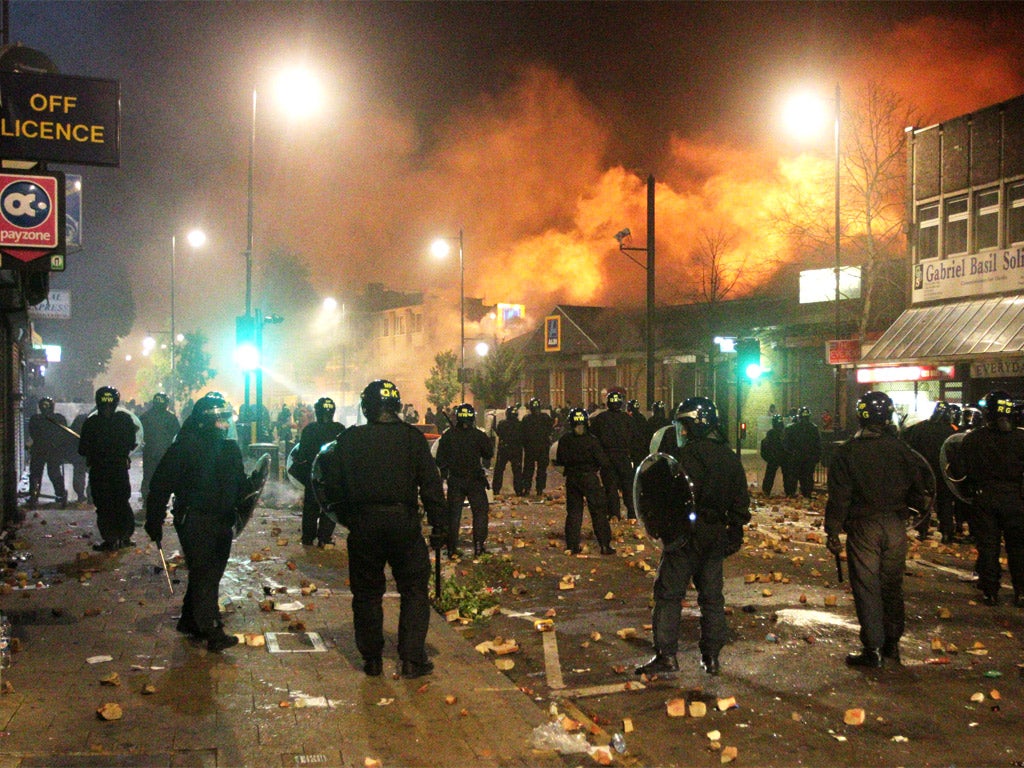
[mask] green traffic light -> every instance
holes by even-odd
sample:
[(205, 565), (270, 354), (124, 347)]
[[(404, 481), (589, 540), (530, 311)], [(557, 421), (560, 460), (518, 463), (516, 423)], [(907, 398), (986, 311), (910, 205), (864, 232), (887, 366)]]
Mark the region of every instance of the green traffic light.
[(763, 370), (759, 364), (751, 363), (746, 366), (744, 372), (747, 378), (752, 381), (756, 380), (763, 374)]

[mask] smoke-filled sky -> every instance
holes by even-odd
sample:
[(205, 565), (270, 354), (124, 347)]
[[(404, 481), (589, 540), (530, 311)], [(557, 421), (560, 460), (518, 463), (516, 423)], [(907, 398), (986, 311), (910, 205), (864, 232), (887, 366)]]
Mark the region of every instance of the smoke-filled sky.
[[(458, 291), (458, 264), (432, 260), (427, 247), (434, 236), (465, 234), (466, 294), (494, 302), (523, 302), (534, 319), (558, 303), (638, 305), (644, 301), (645, 274), (618, 252), (613, 233), (630, 226), (636, 246), (645, 244), (647, 174), (657, 177), (658, 301), (677, 302), (686, 292), (691, 253), (701, 230), (726, 229), (753, 282), (787, 259), (787, 244), (766, 234), (765, 222), (777, 197), (831, 166), (831, 133), (805, 146), (782, 134), (781, 103), (799, 86), (830, 98), (837, 82), (851, 95), (870, 80), (894, 91), (930, 124), (1024, 93), (1024, 3), (560, 2), (511, 3), (67, 2), (11, 0), (10, 38), (46, 52), (64, 74), (119, 80), (122, 103), (121, 164), (117, 169), (65, 167), (85, 175), (85, 247), (51, 286), (70, 289), (76, 319), (97, 318), (129, 297), (135, 320), (115, 359), (134, 348), (145, 332), (168, 328), (170, 235), (177, 233), (177, 329), (203, 328), (213, 339), (214, 366), (226, 370), (235, 316), (243, 311), (247, 164), (253, 88), (257, 90), (254, 264), (257, 304), (264, 302), (261, 265), (272, 250), (296, 253), (322, 297), (359, 289), (371, 280), (400, 290)], [(320, 76), (328, 98), (317, 116), (300, 124), (281, 115), (269, 95), (268, 81), (283, 65), (305, 64)], [(314, 309), (263, 305), (289, 317), (274, 333), (296, 345), (308, 326), (294, 319)], [(203, 226), (210, 242), (194, 254), (180, 241), (190, 226)]]

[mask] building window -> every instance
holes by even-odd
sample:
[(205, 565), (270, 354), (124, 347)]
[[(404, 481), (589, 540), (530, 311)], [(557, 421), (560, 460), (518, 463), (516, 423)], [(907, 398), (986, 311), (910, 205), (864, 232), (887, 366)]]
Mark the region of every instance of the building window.
[(400, 315), (396, 318), (397, 322), (396, 335), (405, 335), (405, 328), (406, 324), (404, 315)]
[(938, 258), (939, 208), (938, 203), (929, 203), (918, 206), (918, 213), (917, 252), (918, 260)]
[(565, 373), (562, 371), (551, 371), (550, 384), (551, 393), (550, 391), (551, 404), (556, 407), (565, 405)]
[(412, 315), (412, 333), (422, 333), (422, 314), (416, 313)]
[(974, 193), (974, 251), (977, 252), (996, 249), (999, 245), (999, 189), (988, 189)]
[(966, 196), (960, 196), (947, 199), (944, 204), (944, 219), (945, 223), (943, 235), (943, 252), (945, 256), (961, 255), (967, 253), (968, 247), (968, 201)]
[(1008, 245), (1024, 243), (1024, 182), (1016, 182), (1007, 186), (1007, 241)]

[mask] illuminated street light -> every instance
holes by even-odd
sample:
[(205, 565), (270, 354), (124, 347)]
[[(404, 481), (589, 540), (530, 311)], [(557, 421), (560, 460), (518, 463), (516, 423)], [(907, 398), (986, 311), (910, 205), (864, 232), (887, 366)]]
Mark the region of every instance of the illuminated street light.
[[(461, 399), (465, 403), (465, 333), (464, 258), (464, 234), (461, 227), (457, 239), (459, 246), (460, 292), (459, 312), (460, 318), (460, 366), (458, 378), (461, 384)], [(456, 237), (438, 237), (432, 244), (430, 249), (432, 254), (438, 258), (445, 258), (450, 252), (449, 241), (455, 241)]]
[[(837, 82), (835, 89), (835, 98), (831, 100), (833, 108), (834, 161), (834, 338), (838, 342), (840, 333), (841, 221), (840, 208), (840, 169), (841, 155), (840, 132), (841, 96), (840, 86)], [(790, 133), (800, 138), (821, 134), (828, 121), (828, 105), (830, 100), (817, 98), (813, 94), (801, 93), (791, 99), (784, 110), (784, 121)], [(834, 423), (837, 430), (843, 415), (840, 404), (840, 362), (834, 366)]]
[(488, 343), (484, 341), (479, 341), (475, 346), (475, 351), (478, 356), (482, 358), (487, 356), (490, 350), (490, 347)]
[[(173, 408), (176, 401), (176, 344), (180, 340), (175, 329), (176, 317), (175, 304), (176, 290), (175, 275), (176, 253), (176, 234), (172, 234), (171, 251), (170, 330), (170, 355), (171, 361), (170, 388), (169, 397)], [(193, 229), (186, 236), (186, 240), (192, 248), (197, 249), (203, 246), (206, 241), (206, 235), (202, 230)]]

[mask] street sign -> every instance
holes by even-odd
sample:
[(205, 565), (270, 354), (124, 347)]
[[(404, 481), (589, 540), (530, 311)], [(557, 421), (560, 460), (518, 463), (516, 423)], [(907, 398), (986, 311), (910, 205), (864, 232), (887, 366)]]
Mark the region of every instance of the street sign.
[(860, 340), (854, 339), (844, 339), (842, 340), (828, 340), (826, 354), (828, 365), (835, 365), (854, 364), (860, 360), (861, 352)]
[(64, 204), (64, 178), (62, 173), (1, 173), (0, 178), (0, 252), (26, 263), (44, 256), (50, 256), (56, 253), (63, 254), (65, 235)]
[(120, 100), (118, 81), (49, 74), (0, 71), (0, 158), (110, 166), (119, 165), (119, 118)]
[(28, 315), (32, 318), (65, 319), (71, 319), (71, 295), (69, 290), (54, 290), (50, 289), (46, 300), (28, 308)]

